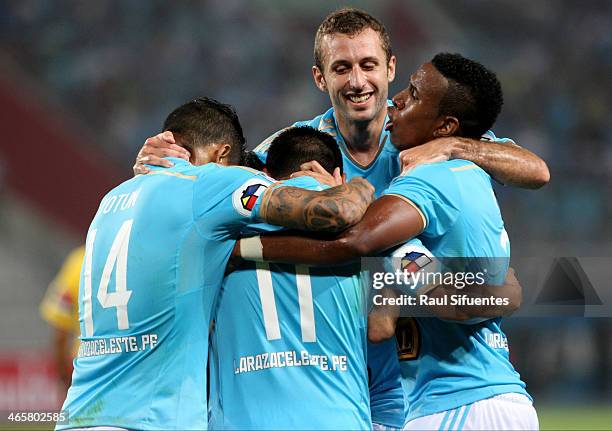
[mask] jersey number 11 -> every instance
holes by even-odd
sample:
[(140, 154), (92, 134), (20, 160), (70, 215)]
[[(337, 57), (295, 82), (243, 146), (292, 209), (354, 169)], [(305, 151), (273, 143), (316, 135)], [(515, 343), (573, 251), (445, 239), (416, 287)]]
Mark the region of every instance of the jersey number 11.
[[(268, 340), (275, 340), (281, 338), (280, 328), (272, 282), (272, 276), (269, 269), (269, 264), (264, 262), (256, 262), (256, 271), (266, 336)], [(301, 338), (303, 342), (316, 342), (316, 333), (311, 281), (308, 267), (304, 265), (296, 265), (296, 279), (300, 317)]]

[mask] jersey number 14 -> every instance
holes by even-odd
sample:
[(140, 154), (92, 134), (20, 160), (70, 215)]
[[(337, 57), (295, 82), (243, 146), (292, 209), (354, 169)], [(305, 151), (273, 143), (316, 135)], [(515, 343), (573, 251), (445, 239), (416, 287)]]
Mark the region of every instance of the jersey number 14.
[[(129, 219), (122, 224), (113, 242), (104, 266), (97, 294), (97, 299), (103, 308), (115, 307), (118, 329), (123, 330), (129, 329), (129, 321), (127, 307), (132, 291), (127, 291), (127, 259), (129, 242), (133, 219)], [(85, 337), (92, 337), (94, 330), (92, 296), (92, 261), (97, 229), (92, 229), (87, 236), (83, 277), (83, 313), (85, 324)], [(115, 292), (107, 292), (112, 272), (115, 267)]]

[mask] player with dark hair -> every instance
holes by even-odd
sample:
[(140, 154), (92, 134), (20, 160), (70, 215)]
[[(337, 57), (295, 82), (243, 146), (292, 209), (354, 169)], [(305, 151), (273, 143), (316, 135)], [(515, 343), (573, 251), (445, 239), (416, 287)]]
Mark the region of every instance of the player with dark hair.
[[(407, 87), (393, 98), (394, 107), (389, 109), (390, 120), (385, 128), (391, 132), (392, 141), (401, 149), (415, 148), (430, 139), (446, 137), (446, 142), (450, 143), (449, 136), (465, 138), (485, 135), (492, 126), (501, 110), (503, 103), (503, 97), (500, 84), (495, 74), (473, 60), (467, 59), (458, 54), (449, 54), (443, 53), (435, 56), (430, 63), (426, 63), (413, 74)], [(430, 98), (435, 97), (437, 103), (432, 103), (428, 100), (423, 100), (423, 94)], [(401, 121), (405, 116), (409, 119)]]
[[(240, 122), (234, 108), (229, 105), (224, 104), (207, 97), (201, 97), (183, 105), (173, 111), (164, 121), (163, 130), (171, 132), (180, 139), (183, 147), (192, 155), (197, 151), (202, 151), (218, 153), (218, 157), (212, 156), (217, 162), (223, 164), (226, 158), (232, 166), (239, 163), (245, 147), (245, 140)], [(231, 146), (226, 142), (232, 142)]]
[[(303, 265), (283, 265), (248, 262), (225, 278), (215, 318), (215, 327), (211, 337), (211, 377), (210, 426), (215, 429), (368, 429), (371, 425), (366, 357), (366, 311), (367, 293), (361, 282), (358, 265), (338, 266), (331, 268), (310, 268)], [(322, 168), (341, 173), (342, 157), (337, 144), (331, 136), (309, 127), (291, 128), (277, 136), (271, 144), (265, 171), (278, 180), (286, 179), (305, 164), (316, 163)], [(313, 190), (325, 187), (309, 175), (290, 179), (286, 184)], [(257, 230), (270, 230), (274, 227), (258, 225)]]
[(459, 54), (439, 53), (431, 60), (431, 64), (448, 80), (448, 87), (446, 93), (440, 102), (439, 115), (453, 115), (457, 117), (460, 125), (459, 136), (470, 138), (478, 138), (485, 134), (493, 125), (502, 108), (503, 102), (503, 96), (501, 86), (495, 75), (479, 63), (465, 58)]
[[(211, 377), (210, 426), (215, 429), (369, 429), (371, 422), (369, 407), (368, 374), (366, 370), (366, 321), (368, 292), (359, 275), (359, 265), (338, 266), (331, 268), (313, 268), (302, 265), (288, 265), (248, 262), (226, 277), (217, 306), (214, 330), (211, 336)], [(288, 130), (275, 138), (270, 147), (266, 171), (280, 173), (277, 180), (288, 178), (292, 171), (277, 163), (283, 159), (298, 169), (305, 164), (318, 163), (321, 168), (340, 171), (342, 159), (336, 143), (330, 136), (307, 126)], [(323, 186), (308, 175), (288, 180), (292, 186), (317, 189)], [(257, 225), (259, 231), (275, 228)]]
[(244, 152), (241, 164), (242, 165), (249, 168), (261, 171), (265, 168), (265, 164), (261, 160), (252, 150)]
[(191, 163), (175, 158), (171, 168), (153, 167), (151, 174), (133, 178), (117, 186), (104, 197), (88, 231), (79, 294), (80, 345), (75, 363), (72, 383), (62, 410), (69, 412), (69, 421), (57, 424), (57, 429), (103, 426), (128, 429), (207, 429), (206, 366), (208, 355), (208, 328), (213, 307), (235, 239), (252, 223), (269, 222), (288, 227), (321, 231), (339, 231), (358, 220), (372, 197), (373, 188), (363, 179), (321, 192), (299, 189), (281, 184), (269, 189), (273, 182), (264, 173), (229, 165), (239, 160), (244, 142), (240, 125), (230, 107), (212, 99), (200, 98), (179, 107), (168, 116), (164, 127), (173, 129), (178, 143), (191, 149)]
[[(486, 274), (487, 284), (502, 284), (509, 260), (509, 241), (491, 185), (491, 178), (474, 163), (459, 159), (419, 166), (403, 172), (369, 208), (362, 221), (332, 241), (293, 236), (263, 237), (261, 258), (271, 261), (323, 264), (341, 263), (384, 252), (418, 236), (419, 242), (402, 247), (402, 253), (410, 254), (410, 247), (422, 248), (421, 242), (438, 258), (480, 258), (478, 269)], [(507, 340), (500, 327), (500, 318), (469, 320), (464, 324), (433, 318), (418, 318), (402, 338), (411, 338), (410, 346), (421, 346), (401, 362), (406, 383), (413, 388), (408, 394), (409, 408), (406, 429), (533, 429), (538, 428), (537, 417), (524, 384), (509, 362)], [(446, 138), (488, 129), (495, 120), (502, 103), (501, 91), (478, 95), (480, 88), (499, 88), (497, 78), (480, 64), (457, 55), (436, 56), (436, 62), (425, 63), (411, 77), (408, 87), (393, 98), (394, 106), (389, 109), (390, 120), (387, 126), (394, 144), (401, 150), (416, 147), (433, 138)], [(396, 331), (392, 328), (370, 328), (392, 337)], [(467, 118), (470, 127), (462, 128), (461, 118)], [(454, 99), (451, 105), (442, 102)]]
[(336, 141), (328, 134), (312, 128), (304, 126), (287, 129), (275, 137), (269, 148), (266, 161), (266, 172), (274, 178), (281, 179), (288, 177), (292, 173), (300, 171), (302, 165), (310, 161), (317, 161), (326, 172), (332, 172), (337, 169), (342, 175), (342, 155)]
[[(353, 8), (343, 8), (330, 13), (322, 22), (315, 37), (314, 62), (312, 74), (316, 87), (329, 96), (332, 108), (310, 120), (295, 122), (293, 126), (308, 125), (330, 134), (338, 143), (342, 152), (345, 172), (348, 179), (359, 177), (366, 178), (375, 188), (378, 197), (401, 171), (400, 159), (405, 166), (414, 166), (418, 163), (452, 159), (463, 159), (473, 161), (500, 183), (529, 188), (537, 188), (549, 181), (548, 167), (539, 157), (506, 139), (497, 139), (492, 132), (487, 132), (486, 140), (464, 138), (436, 139), (426, 144), (400, 153), (392, 144), (387, 129), (388, 84), (394, 80), (396, 59), (392, 52), (389, 34), (381, 22), (365, 11)], [(386, 427), (399, 428), (404, 422), (404, 402), (400, 386), (397, 361), (375, 362), (378, 357), (387, 358), (390, 351), (396, 348), (389, 342), (373, 346), (369, 358), (372, 371), (371, 402), (373, 421)], [(168, 154), (184, 158), (184, 153), (175, 147), (173, 138), (168, 135), (159, 135), (146, 140), (138, 155), (135, 173), (144, 173), (148, 170), (143, 163), (167, 163), (161, 158)], [(267, 148), (277, 132), (258, 146), (255, 151), (265, 160)]]

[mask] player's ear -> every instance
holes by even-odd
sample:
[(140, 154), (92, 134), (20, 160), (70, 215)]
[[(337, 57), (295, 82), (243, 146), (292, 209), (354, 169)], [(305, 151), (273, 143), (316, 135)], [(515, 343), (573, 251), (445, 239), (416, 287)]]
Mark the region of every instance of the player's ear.
[(219, 144), (215, 151), (214, 158), (213, 162), (223, 165), (230, 165), (231, 144)]
[(396, 59), (396, 57), (392, 55), (389, 61), (387, 66), (388, 68), (388, 81), (389, 83), (393, 81), (395, 77)]
[(435, 138), (442, 137), (446, 137), (455, 135), (459, 130), (460, 125), (459, 121), (456, 117), (450, 116), (443, 116), (441, 118), (439, 126), (435, 129), (433, 134)]
[(312, 73), (314, 81), (317, 87), (323, 92), (327, 92), (327, 88), (324, 76), (322, 71), (316, 66), (312, 66)]

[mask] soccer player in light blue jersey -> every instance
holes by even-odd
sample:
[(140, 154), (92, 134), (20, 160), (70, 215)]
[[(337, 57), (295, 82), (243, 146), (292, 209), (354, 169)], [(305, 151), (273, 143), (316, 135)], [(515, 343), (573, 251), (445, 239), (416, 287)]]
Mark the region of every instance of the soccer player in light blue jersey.
[[(348, 8), (334, 11), (324, 19), (315, 35), (313, 76), (316, 86), (329, 96), (332, 108), (310, 120), (297, 122), (293, 125), (308, 125), (331, 134), (339, 144), (343, 155), (344, 168), (347, 178), (362, 177), (368, 179), (376, 189), (376, 195), (380, 196), (400, 171), (399, 152), (392, 144), (387, 126), (388, 86), (395, 76), (396, 59), (392, 52), (389, 34), (379, 20), (362, 10)], [(401, 157), (411, 165), (432, 160), (463, 159), (473, 161), (501, 183), (530, 188), (540, 187), (548, 181), (548, 168), (540, 158), (507, 140), (497, 142), (483, 141), (475, 137), (468, 139), (434, 140), (419, 147), (402, 152)], [(368, 357), (373, 382), (371, 403), (373, 421), (388, 428), (400, 428), (404, 421), (402, 394), (400, 388), (399, 367), (396, 361), (390, 364), (387, 354), (379, 354), (385, 347), (377, 346)], [(161, 158), (166, 154), (180, 157), (181, 153), (172, 148), (173, 139), (162, 135), (148, 139), (138, 155), (135, 172), (144, 173), (147, 169), (141, 162), (144, 157), (149, 163), (168, 163)], [(274, 135), (256, 149), (264, 160), (266, 149)], [(395, 349), (394, 341), (388, 341), (386, 347), (387, 353)]]
[[(392, 52), (389, 35), (381, 22), (364, 11), (353, 9), (341, 9), (330, 14), (320, 26), (315, 37), (313, 77), (318, 88), (329, 95), (332, 106), (328, 111), (310, 120), (295, 122), (294, 126), (307, 125), (329, 133), (336, 139), (343, 153), (344, 169), (348, 179), (358, 176), (365, 178), (373, 184), (378, 197), (400, 172), (399, 151), (393, 146), (386, 126), (387, 120), (386, 116), (388, 85), (394, 79), (396, 59)], [(418, 159), (436, 158), (443, 152), (444, 156), (475, 161), (505, 183), (517, 182), (523, 185), (533, 180), (538, 183), (543, 169), (539, 159), (525, 150), (507, 146), (508, 142), (501, 140), (499, 144), (487, 146), (476, 138), (443, 146), (433, 145), (434, 152), (428, 153), (422, 149)], [(389, 353), (395, 350), (395, 340), (389, 340), (380, 345), (370, 346), (368, 361), (372, 379), (371, 392), (372, 418), (378, 428), (400, 428), (405, 419), (398, 363), (389, 357)], [(274, 135), (255, 149), (265, 161), (265, 151)], [(515, 168), (519, 166), (526, 167), (525, 171)], [(410, 154), (405, 157), (414, 163)], [(517, 163), (513, 167), (511, 160)]]
[[(344, 228), (357, 220), (366, 206), (361, 201), (371, 199), (373, 189), (365, 182), (357, 182), (319, 192), (280, 186), (268, 189), (272, 182), (265, 174), (247, 168), (222, 166), (239, 163), (245, 138), (233, 108), (210, 99), (201, 98), (181, 106), (169, 115), (164, 125), (191, 154), (191, 163), (175, 158), (173, 168), (154, 168), (149, 175), (138, 176), (117, 186), (103, 198), (88, 232), (79, 296), (80, 346), (74, 365), (73, 379), (63, 409), (68, 413), (69, 422), (57, 425), (57, 429), (104, 426), (131, 429), (207, 429), (206, 373), (209, 323), (213, 304), (221, 284), (226, 264), (237, 237), (248, 224), (259, 221), (295, 228), (332, 231)], [(342, 199), (342, 209), (336, 204), (338, 198)], [(311, 212), (317, 213), (317, 219), (312, 221)]]
[[(332, 268), (311, 268), (304, 265), (285, 265), (249, 262), (226, 277), (216, 313), (214, 331), (211, 337), (211, 382), (210, 423), (212, 429), (324, 429), (368, 429), (371, 425), (366, 358), (366, 312), (367, 295), (360, 279), (358, 265), (339, 266)], [(315, 161), (326, 171), (341, 174), (342, 158), (338, 145), (329, 135), (308, 127), (287, 129), (275, 138), (267, 158), (266, 173), (279, 180), (287, 179), (305, 163)], [(288, 180), (285, 184), (313, 189), (322, 188), (321, 184), (307, 175)], [(252, 228), (268, 230), (268, 226), (257, 225)]]
[[(384, 251), (418, 235), (423, 244), (436, 256), (442, 258), (487, 258), (476, 262), (482, 266), (468, 267), (472, 272), (480, 270), (488, 284), (502, 284), (509, 258), (509, 242), (488, 174), (473, 163), (465, 160), (451, 160), (417, 167), (396, 178), (380, 198), (371, 205), (362, 221), (334, 240), (324, 241), (300, 237), (263, 238), (263, 258), (267, 260), (309, 263), (339, 263), (361, 256), (370, 256)], [(403, 367), (412, 387), (408, 394), (409, 408), (405, 429), (538, 429), (537, 417), (523, 383), (509, 361), (507, 340), (500, 327), (500, 318), (468, 320), (464, 324), (433, 318), (418, 318), (410, 333), (414, 339), (406, 345), (418, 346), (407, 359), (415, 361)], [(401, 149), (415, 147), (435, 137), (462, 136), (470, 137), (481, 136), (494, 122), (501, 109), (502, 101), (501, 88), (495, 75), (479, 64), (455, 54), (439, 54), (412, 74), (408, 87), (393, 98), (394, 106), (389, 112), (392, 141)], [(388, 335), (394, 335), (395, 327)]]

